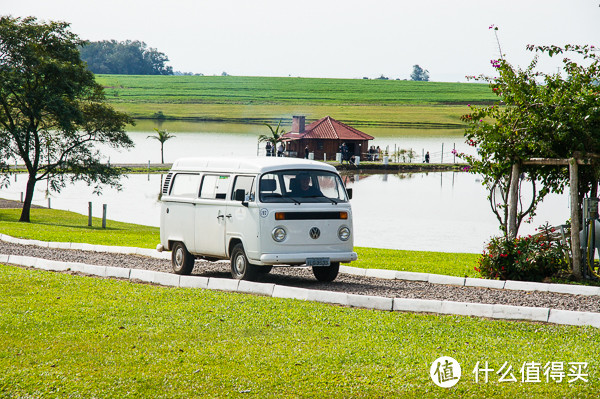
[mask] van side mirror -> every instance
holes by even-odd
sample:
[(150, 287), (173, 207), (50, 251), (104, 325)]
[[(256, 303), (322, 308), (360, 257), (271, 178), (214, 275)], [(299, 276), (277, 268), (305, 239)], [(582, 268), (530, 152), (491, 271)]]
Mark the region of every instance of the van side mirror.
[(346, 188), (346, 189), (348, 196), (349, 199), (352, 199), (353, 193), (353, 189), (351, 188)]
[(243, 189), (236, 189), (234, 195), (234, 200), (237, 201), (243, 202), (245, 199), (245, 190)]

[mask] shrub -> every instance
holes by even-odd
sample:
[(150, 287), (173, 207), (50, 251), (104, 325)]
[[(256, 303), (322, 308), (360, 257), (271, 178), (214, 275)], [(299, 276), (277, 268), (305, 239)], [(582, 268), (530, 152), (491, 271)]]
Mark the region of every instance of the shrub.
[(547, 225), (540, 227), (540, 233), (533, 236), (519, 237), (512, 239), (505, 237), (495, 237), (491, 239), (474, 269), (484, 277), (505, 280), (541, 281), (545, 278), (553, 276), (564, 270), (568, 270), (568, 262), (565, 255), (569, 249), (553, 236), (554, 228)]

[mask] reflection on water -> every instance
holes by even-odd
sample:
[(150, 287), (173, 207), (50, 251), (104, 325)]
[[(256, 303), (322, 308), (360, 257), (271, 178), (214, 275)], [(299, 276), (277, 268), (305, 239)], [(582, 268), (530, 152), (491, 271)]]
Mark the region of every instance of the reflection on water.
[[(354, 221), (355, 245), (382, 248), (452, 252), (480, 252), (489, 237), (498, 234), (498, 223), (489, 208), (485, 189), (476, 176), (467, 173), (444, 172), (438, 173), (390, 174), (364, 175), (352, 174), (343, 177), (354, 192), (352, 202)], [(154, 226), (158, 226), (160, 205), (158, 201), (162, 175), (141, 175), (137, 174), (123, 180), (123, 192), (107, 188), (101, 197), (92, 194), (92, 189), (81, 183), (66, 187), (61, 193), (52, 197), (52, 207), (87, 214), (88, 200), (93, 202), (94, 216), (101, 217), (102, 204), (108, 204), (108, 219)], [(522, 226), (520, 234), (532, 233), (535, 227), (547, 221), (554, 225), (562, 224), (569, 216), (567, 194), (548, 196), (540, 207), (533, 224)], [(19, 200), (26, 183), (26, 175), (20, 175), (10, 187), (0, 190), (0, 198)], [(37, 184), (34, 203), (46, 207), (45, 184)]]

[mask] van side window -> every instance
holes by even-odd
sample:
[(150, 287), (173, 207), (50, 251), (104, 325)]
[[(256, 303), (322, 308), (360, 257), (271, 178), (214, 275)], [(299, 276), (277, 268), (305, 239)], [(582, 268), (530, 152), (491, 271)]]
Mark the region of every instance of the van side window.
[(228, 175), (204, 175), (202, 180), (202, 184), (200, 190), (200, 198), (205, 199), (226, 199), (227, 194), (229, 187), (229, 182), (230, 180)]
[(254, 201), (255, 194), (254, 189), (254, 176), (236, 176), (235, 181), (231, 196), (231, 199), (234, 199), (235, 191), (242, 188), (245, 192), (245, 194), (250, 196), (250, 201)]
[(199, 174), (191, 174), (177, 173), (174, 177), (171, 186), (170, 195), (173, 196), (189, 198), (195, 198), (199, 183)]

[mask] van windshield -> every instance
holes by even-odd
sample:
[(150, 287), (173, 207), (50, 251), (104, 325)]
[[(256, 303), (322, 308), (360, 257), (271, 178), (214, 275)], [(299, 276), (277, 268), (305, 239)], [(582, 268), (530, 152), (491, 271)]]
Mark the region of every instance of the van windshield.
[(335, 203), (347, 201), (346, 191), (340, 178), (337, 174), (320, 170), (284, 170), (266, 173), (261, 176), (259, 184), (260, 201), (267, 203), (279, 203), (288, 202), (301, 203), (310, 202), (315, 203), (322, 202)]

